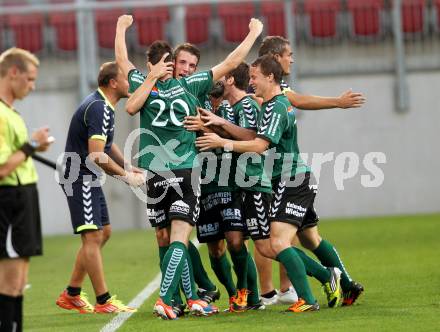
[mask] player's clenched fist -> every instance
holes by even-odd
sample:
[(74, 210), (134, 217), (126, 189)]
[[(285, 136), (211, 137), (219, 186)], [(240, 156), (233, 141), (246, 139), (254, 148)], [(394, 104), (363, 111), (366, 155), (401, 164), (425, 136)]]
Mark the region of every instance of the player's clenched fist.
[(259, 19), (251, 18), (249, 25), (249, 30), (257, 34), (258, 35), (260, 35), (263, 29), (263, 24)]
[(133, 17), (130, 15), (123, 15), (119, 17), (117, 23), (117, 27), (125, 28), (126, 29), (132, 25), (133, 21)]
[(146, 180), (145, 176), (143, 173), (127, 172), (126, 171), (126, 175), (122, 176), (114, 176), (118, 178), (119, 178), (130, 186), (135, 187), (141, 186), (141, 185), (145, 184)]

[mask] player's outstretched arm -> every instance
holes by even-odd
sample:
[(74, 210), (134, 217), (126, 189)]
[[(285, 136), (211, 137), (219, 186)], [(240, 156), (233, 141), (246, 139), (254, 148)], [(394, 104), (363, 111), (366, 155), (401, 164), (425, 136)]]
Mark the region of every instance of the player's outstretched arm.
[(346, 91), (338, 97), (326, 97), (310, 95), (306, 95), (300, 94), (292, 90), (286, 91), (285, 94), (288, 99), (293, 106), (299, 109), (306, 110), (316, 110), (337, 108), (341, 108), (345, 109), (350, 108), (356, 108), (360, 107), (364, 104), (366, 100), (364, 96), (360, 93), (354, 92), (351, 89)]
[(202, 109), (200, 109), (201, 118), (204, 122), (205, 127), (211, 127), (218, 134), (223, 137), (231, 138), (237, 140), (252, 140), (256, 137), (256, 133), (254, 130), (240, 127), (213, 113)]
[(221, 137), (214, 133), (207, 133), (202, 136), (197, 138), (196, 145), (200, 151), (206, 151), (212, 149), (218, 148), (222, 148), (228, 151), (234, 151), (239, 153), (252, 152), (261, 154), (266, 151), (269, 146), (269, 142), (267, 140), (257, 137), (252, 140), (243, 141), (239, 141), (227, 139)]
[(118, 18), (116, 29), (115, 44), (115, 57), (116, 61), (124, 76), (124, 77), (128, 77), (129, 70), (135, 69), (135, 66), (129, 61), (125, 38), (126, 30), (132, 25), (133, 21), (133, 17), (130, 15), (123, 15)]
[(145, 183), (145, 178), (143, 174), (137, 173), (131, 171), (127, 171), (108, 155), (104, 151), (105, 141), (98, 139), (88, 139), (88, 150), (89, 154), (88, 158), (91, 160), (101, 168), (102, 168), (105, 173), (120, 179), (131, 186), (139, 186)]
[(127, 100), (125, 107), (126, 111), (131, 115), (135, 115), (142, 108), (149, 96), (152, 89), (156, 83), (158, 79), (166, 75), (172, 75), (173, 71), (173, 62), (165, 62), (165, 58), (169, 55), (169, 53), (165, 53), (157, 64), (153, 65), (148, 61), (148, 66), (149, 72), (143, 83), (141, 84), (139, 88), (134, 91)]
[(263, 30), (263, 26), (262, 22), (257, 19), (252, 18), (249, 24), (249, 33), (240, 45), (232, 52), (228, 55), (224, 61), (212, 68), (213, 80), (216, 81), (234, 69), (242, 62), (243, 62), (253, 45), (256, 40)]

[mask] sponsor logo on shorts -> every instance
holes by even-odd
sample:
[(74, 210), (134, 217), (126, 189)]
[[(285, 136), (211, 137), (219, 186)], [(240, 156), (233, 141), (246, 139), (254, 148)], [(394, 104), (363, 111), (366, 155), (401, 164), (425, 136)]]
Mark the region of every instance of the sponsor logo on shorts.
[(208, 236), (217, 234), (219, 231), (220, 226), (218, 222), (214, 223), (212, 223), (201, 225), (198, 226), (199, 234), (202, 236)]
[(209, 210), (216, 206), (229, 203), (232, 201), (232, 197), (230, 192), (218, 192), (216, 193), (210, 194), (205, 197), (201, 201), (205, 210)]
[(184, 181), (183, 177), (178, 177), (176, 178), (171, 178), (163, 180), (164, 181), (155, 182), (154, 185), (155, 188), (160, 187), (175, 186)]
[(249, 231), (253, 230), (258, 229), (258, 222), (257, 218), (248, 218), (247, 220), (246, 218), (246, 223)]
[(225, 220), (241, 220), (241, 213), (240, 209), (229, 208), (221, 211), (221, 215), (224, 221)]
[(190, 210), (190, 206), (181, 200), (178, 201), (174, 202), (171, 206), (169, 212), (172, 213), (172, 212), (176, 213), (189, 214)]
[(153, 221), (155, 221), (157, 225), (158, 224), (164, 221), (165, 221), (166, 218), (165, 211), (163, 210), (147, 209), (147, 217), (150, 222)]
[(299, 205), (297, 205), (293, 203), (287, 203), (285, 213), (291, 215), (292, 215), (303, 218), (305, 214), (307, 210), (307, 209)]

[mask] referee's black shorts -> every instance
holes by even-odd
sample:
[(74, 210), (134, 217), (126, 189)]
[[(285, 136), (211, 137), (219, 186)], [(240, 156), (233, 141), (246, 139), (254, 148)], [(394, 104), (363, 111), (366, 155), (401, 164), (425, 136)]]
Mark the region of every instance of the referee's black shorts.
[(38, 192), (35, 184), (12, 186), (0, 186), (0, 258), (12, 258), (36, 256), (42, 254), (42, 239)]

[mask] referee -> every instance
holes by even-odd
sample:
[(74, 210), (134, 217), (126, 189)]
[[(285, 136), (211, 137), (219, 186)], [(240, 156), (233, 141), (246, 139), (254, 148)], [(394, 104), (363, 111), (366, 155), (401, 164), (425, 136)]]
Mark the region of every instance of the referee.
[(48, 128), (42, 128), (34, 132), (29, 139), (25, 123), (20, 115), (13, 107), (13, 103), (24, 98), (34, 89), (38, 71), (39, 61), (34, 55), (24, 49), (12, 48), (3, 52), (0, 56), (0, 328), (0, 332), (22, 331), (22, 314), (23, 290), (26, 283), (30, 256), (42, 255), (42, 240), (38, 196), (36, 184), (38, 178), (34, 164), (31, 157), (35, 151), (45, 151), (49, 148), (48, 136), (49, 132)]

